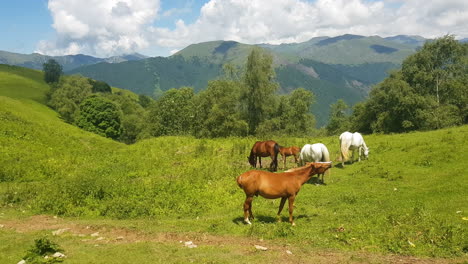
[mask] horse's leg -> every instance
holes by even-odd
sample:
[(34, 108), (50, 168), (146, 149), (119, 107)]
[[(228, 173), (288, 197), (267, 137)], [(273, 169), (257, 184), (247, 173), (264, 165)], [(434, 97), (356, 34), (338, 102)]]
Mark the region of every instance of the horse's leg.
[(286, 169), (286, 155), (284, 154), (282, 154), (283, 161), (284, 165), (283, 169)]
[(361, 156), (362, 148), (361, 145), (358, 149), (358, 162), (362, 161), (361, 160)]
[[(342, 150), (340, 150), (341, 158), (342, 167), (344, 168), (345, 164), (345, 158), (344, 154)], [(340, 147), (341, 149), (341, 146)]]
[(278, 163), (277, 156), (275, 157), (274, 155), (270, 155), (270, 156), (272, 160), (271, 164), (270, 165), (270, 171), (277, 171)]
[(282, 197), (281, 200), (277, 216), (278, 216), (278, 222), (281, 222), (281, 218), (280, 215), (282, 211), (287, 198), (288, 197)]
[(295, 225), (295, 224), (293, 220), (293, 214), (294, 204), (295, 196), (292, 195), (288, 197), (289, 207), (289, 221), (294, 227)]
[(261, 157), (262, 156), (258, 156), (259, 160), (260, 168), (262, 168)]
[(253, 196), (247, 196), (243, 206), (244, 208), (244, 221), (245, 223), (250, 225), (252, 223), (249, 221), (249, 217), (250, 215), (253, 220), (253, 215), (251, 210), (252, 204)]

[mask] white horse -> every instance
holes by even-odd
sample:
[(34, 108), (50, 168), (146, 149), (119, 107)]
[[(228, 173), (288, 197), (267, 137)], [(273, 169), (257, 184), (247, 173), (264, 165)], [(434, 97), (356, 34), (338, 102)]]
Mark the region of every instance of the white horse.
[[(330, 162), (330, 157), (329, 152), (327, 148), (324, 144), (320, 143), (316, 143), (314, 144), (305, 144), (302, 148), (299, 157), (299, 166), (304, 166), (306, 162)], [(324, 174), (318, 174), (318, 178), (320, 181), (320, 175), (322, 176), (322, 180), (321, 178), (322, 183), (324, 182), (323, 178)]]
[(348, 151), (352, 149), (352, 155), (351, 162), (355, 161), (354, 160), (354, 150), (358, 150), (359, 154), (358, 159), (359, 163), (361, 160), (361, 156), (363, 153), (365, 157), (367, 160), (369, 152), (369, 148), (366, 145), (364, 140), (361, 134), (357, 132), (353, 133), (347, 131), (343, 133), (339, 136), (340, 141), (340, 145), (342, 164), (343, 168), (345, 161), (349, 158), (349, 154)]

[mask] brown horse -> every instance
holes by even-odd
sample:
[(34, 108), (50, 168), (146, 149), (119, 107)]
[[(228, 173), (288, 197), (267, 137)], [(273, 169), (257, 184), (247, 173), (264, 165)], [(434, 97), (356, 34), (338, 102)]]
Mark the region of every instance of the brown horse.
[(298, 163), (298, 159), (301, 149), (298, 147), (297, 146), (285, 147), (280, 146), (279, 151), (280, 155), (281, 154), (284, 164), (283, 170), (284, 169), (286, 169), (286, 157), (290, 156), (294, 156), (295, 161), (296, 165)]
[(270, 171), (276, 171), (278, 166), (278, 163), (277, 156), (279, 152), (279, 146), (276, 142), (272, 140), (267, 140), (269, 141), (257, 141), (253, 146), (251, 150), (250, 155), (248, 158), (250, 164), (255, 168), (256, 168), (257, 161), (257, 157), (258, 157), (260, 166), (260, 168), (262, 168), (261, 157), (266, 157), (270, 156), (272, 160), (271, 164), (270, 165)]
[(323, 173), (332, 166), (331, 162), (316, 162), (314, 163), (307, 163), (303, 167), (292, 169), (287, 172), (279, 173), (274, 173), (258, 170), (251, 170), (244, 173), (237, 177), (237, 183), (239, 187), (243, 189), (246, 195), (246, 199), (243, 206), (244, 212), (244, 222), (247, 224), (251, 224), (249, 217), (253, 219), (252, 206), (253, 197), (260, 195), (265, 198), (270, 199), (282, 198), (277, 215), (280, 221), (280, 214), (287, 198), (289, 202), (289, 222), (294, 226), (293, 215), (294, 200), (302, 185), (310, 179), (313, 175)]

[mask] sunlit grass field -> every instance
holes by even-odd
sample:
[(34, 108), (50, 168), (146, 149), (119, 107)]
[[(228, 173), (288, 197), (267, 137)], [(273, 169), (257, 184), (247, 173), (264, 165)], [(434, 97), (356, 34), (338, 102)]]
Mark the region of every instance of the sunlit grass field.
[[(320, 142), (328, 146), (335, 165), (325, 177), (325, 185), (316, 185), (313, 181), (304, 185), (296, 199), (294, 215), (297, 226), (293, 227), (287, 222), (287, 210), (283, 211), (283, 223), (275, 222), (279, 200), (254, 199), (253, 212), (256, 217), (251, 227), (242, 223), (242, 207), (245, 196), (234, 180), (238, 175), (250, 169), (247, 156), (254, 142), (263, 138), (196, 139), (191, 137), (161, 137), (141, 141), (133, 145), (126, 145), (81, 130), (62, 121), (54, 111), (43, 105), (43, 95), (48, 89), (36, 72), (20, 68), (5, 70), (2, 65), (0, 72), (0, 223), (6, 226), (13, 221), (23, 222), (33, 215), (43, 214), (58, 217), (75, 224), (105, 228), (123, 228), (142, 233), (142, 237), (172, 234), (174, 242), (146, 240), (97, 246), (81, 242), (81, 238), (70, 235), (53, 237), (68, 253), (67, 263), (121, 263), (142, 262), (157, 255), (167, 262), (182, 263), (193, 260), (197, 263), (213, 262), (218, 263), (275, 262), (278, 252), (264, 256), (249, 248), (246, 255), (242, 250), (246, 241), (257, 241), (295, 249), (296, 257), (292, 262), (303, 262), (300, 258), (317, 251), (364, 252), (467, 260), (468, 244), (468, 172), (466, 159), (468, 151), (468, 126), (425, 132), (388, 135), (365, 135), (364, 139), (370, 148), (370, 159), (338, 167), (338, 137), (274, 138), (279, 144), (286, 146)], [(51, 233), (46, 229), (27, 232), (18, 232), (10, 228), (0, 228), (0, 263), (17, 263), (35, 238)], [(180, 238), (202, 239), (206, 236), (232, 242), (223, 246), (214, 243), (194, 249), (190, 253), (178, 243)], [(102, 253), (105, 260), (93, 262), (92, 258)], [(263, 166), (268, 167), (270, 159), (265, 157)], [(288, 167), (294, 166), (290, 157)]]

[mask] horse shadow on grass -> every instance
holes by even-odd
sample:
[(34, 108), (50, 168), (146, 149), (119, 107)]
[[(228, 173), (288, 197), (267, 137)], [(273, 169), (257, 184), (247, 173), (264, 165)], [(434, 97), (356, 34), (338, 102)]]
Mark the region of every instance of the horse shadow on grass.
[[(255, 216), (254, 222), (266, 223), (278, 223), (278, 219), (279, 218), (270, 216), (258, 215), (259, 216)], [(244, 225), (244, 218), (242, 217), (237, 217), (232, 220), (233, 224), (240, 225)], [(311, 216), (303, 214), (294, 217), (295, 220), (301, 219), (305, 219), (310, 220), (310, 218), (316, 215)], [(289, 223), (289, 216), (285, 215), (286, 216), (281, 216), (281, 222)], [(286, 210), (287, 212), (287, 207)]]
[(320, 179), (317, 178), (319, 177), (312, 177), (309, 181), (305, 182), (308, 184), (321, 185), (326, 185), (324, 186), (328, 185)]

